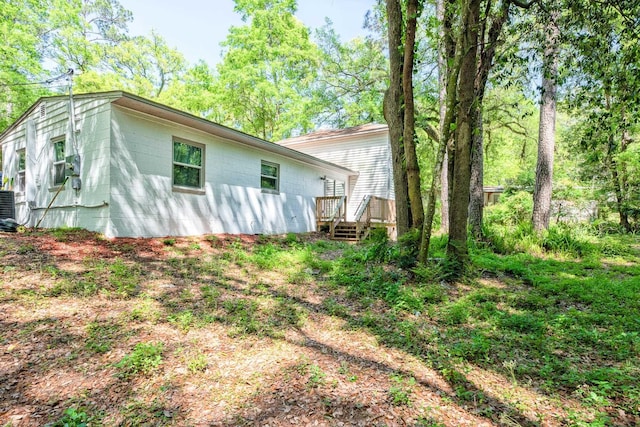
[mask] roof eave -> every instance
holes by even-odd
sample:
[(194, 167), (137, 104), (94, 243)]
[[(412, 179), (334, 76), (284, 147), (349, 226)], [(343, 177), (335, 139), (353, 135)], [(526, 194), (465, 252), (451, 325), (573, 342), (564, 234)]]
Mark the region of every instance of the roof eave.
[(358, 175), (359, 173), (335, 164), (319, 159), (315, 157), (250, 135), (210, 121), (205, 119), (129, 93), (122, 92), (122, 96), (112, 101), (113, 104), (117, 105), (191, 127), (227, 140), (247, 146), (287, 157), (306, 164), (348, 175)]

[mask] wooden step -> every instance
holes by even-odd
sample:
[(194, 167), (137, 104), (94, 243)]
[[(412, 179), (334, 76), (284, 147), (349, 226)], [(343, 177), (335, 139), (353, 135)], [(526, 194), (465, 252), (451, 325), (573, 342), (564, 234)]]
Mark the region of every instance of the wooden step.
[(357, 228), (356, 223), (350, 222), (343, 222), (338, 224), (334, 230), (334, 234), (331, 238), (335, 240), (358, 241)]

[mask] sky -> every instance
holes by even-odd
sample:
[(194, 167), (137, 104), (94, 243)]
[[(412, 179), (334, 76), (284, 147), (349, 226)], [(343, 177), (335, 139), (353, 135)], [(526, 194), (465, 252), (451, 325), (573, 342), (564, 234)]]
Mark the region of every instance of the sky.
[[(225, 40), (229, 27), (244, 25), (239, 15), (233, 11), (234, 5), (233, 0), (120, 0), (120, 4), (133, 13), (134, 20), (129, 25), (129, 35), (148, 35), (152, 29), (157, 31), (167, 42), (169, 46), (180, 51), (191, 64), (201, 59), (212, 65), (221, 61), (220, 42)], [(367, 34), (363, 27), (365, 12), (373, 7), (375, 0), (298, 0), (298, 11), (296, 15), (308, 28), (314, 29), (323, 26), (327, 16), (333, 23), (334, 27), (344, 41)]]

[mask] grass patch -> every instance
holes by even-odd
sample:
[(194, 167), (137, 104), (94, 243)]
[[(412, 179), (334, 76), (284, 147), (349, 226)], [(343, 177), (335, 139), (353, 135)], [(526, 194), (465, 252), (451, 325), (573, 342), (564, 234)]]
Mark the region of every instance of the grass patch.
[(153, 342), (145, 343), (137, 343), (132, 352), (121, 359), (115, 366), (119, 372), (118, 376), (124, 379), (129, 379), (134, 376), (140, 374), (150, 374), (159, 368), (162, 361), (163, 344), (158, 342), (154, 343)]

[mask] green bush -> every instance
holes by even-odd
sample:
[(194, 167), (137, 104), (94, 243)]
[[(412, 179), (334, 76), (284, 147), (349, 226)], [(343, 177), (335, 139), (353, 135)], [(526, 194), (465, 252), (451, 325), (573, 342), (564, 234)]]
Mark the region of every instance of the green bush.
[(486, 207), (484, 211), (485, 219), (487, 223), (508, 226), (515, 226), (531, 220), (533, 209), (533, 202), (531, 193), (520, 191), (510, 194), (503, 195), (500, 200), (500, 203)]

